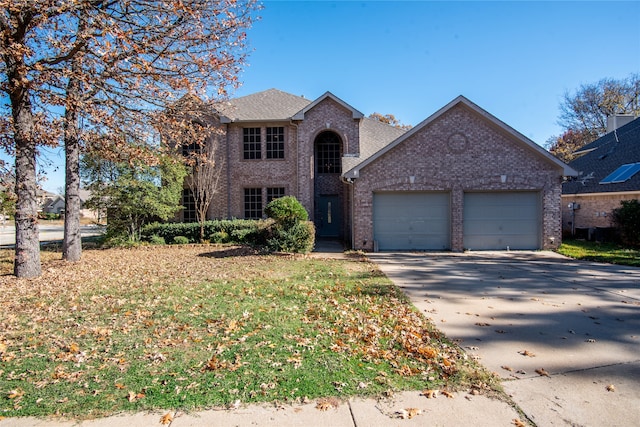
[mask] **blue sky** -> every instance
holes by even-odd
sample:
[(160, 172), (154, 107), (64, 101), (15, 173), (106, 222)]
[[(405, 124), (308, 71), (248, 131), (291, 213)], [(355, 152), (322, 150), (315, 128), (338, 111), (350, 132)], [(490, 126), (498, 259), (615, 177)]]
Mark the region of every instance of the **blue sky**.
[[(403, 123), (416, 125), (459, 95), (463, 95), (540, 145), (551, 136), (562, 132), (557, 123), (559, 104), (565, 91), (573, 91), (582, 84), (596, 82), (604, 77), (621, 79), (640, 72), (640, 1), (606, 2), (588, 1), (491, 2), (373, 1), (266, 1), (261, 16), (248, 34), (251, 51), (245, 71), (239, 76), (244, 85), (232, 95), (241, 96), (272, 88), (315, 99), (328, 90), (367, 115), (376, 112), (395, 115)], [(44, 187), (53, 191), (63, 185), (63, 172), (51, 173)], [(50, 153), (51, 160), (61, 159), (62, 154)]]

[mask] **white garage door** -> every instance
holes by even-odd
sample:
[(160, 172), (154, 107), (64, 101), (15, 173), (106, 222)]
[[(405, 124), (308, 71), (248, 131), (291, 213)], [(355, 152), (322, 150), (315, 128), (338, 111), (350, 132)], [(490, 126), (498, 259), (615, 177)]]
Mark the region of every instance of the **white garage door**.
[(541, 220), (540, 197), (538, 192), (492, 192), (490, 193), (465, 193), (464, 200), (464, 248), (471, 250), (492, 250), (521, 249), (539, 249), (541, 240), (540, 226)]
[(374, 239), (377, 243), (379, 250), (439, 250), (450, 249), (451, 245), (450, 232), (450, 193), (442, 192), (384, 192), (374, 194), (373, 215)]

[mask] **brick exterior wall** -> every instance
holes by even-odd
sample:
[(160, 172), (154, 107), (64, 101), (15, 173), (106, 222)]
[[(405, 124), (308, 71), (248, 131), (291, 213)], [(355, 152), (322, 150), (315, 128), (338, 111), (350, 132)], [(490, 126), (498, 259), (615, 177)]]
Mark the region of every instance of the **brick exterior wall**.
[[(613, 227), (611, 214), (612, 210), (620, 207), (620, 202), (624, 200), (640, 200), (640, 192), (630, 192), (628, 193), (620, 193), (578, 194), (573, 195), (571, 194), (562, 195), (562, 227), (564, 235), (571, 235), (574, 224), (576, 229), (593, 228), (601, 228)], [(580, 205), (579, 209), (572, 213), (572, 209), (567, 206), (572, 203), (576, 203)]]
[[(556, 248), (561, 242), (561, 216), (560, 203), (562, 171), (502, 130), (463, 105), (457, 105), (424, 127), (397, 146), (362, 169), (354, 184), (354, 245), (356, 249), (373, 250), (373, 193), (377, 191), (445, 191), (451, 194), (451, 250), (463, 251), (463, 207), (464, 193), (468, 191), (535, 191), (541, 194), (542, 224), (542, 247), (546, 249)], [(502, 182), (502, 175), (506, 175), (506, 182)], [(414, 176), (414, 183), (410, 183), (410, 176)]]
[[(210, 218), (244, 218), (244, 188), (262, 188), (263, 206), (266, 206), (266, 187), (285, 187), (285, 195), (294, 195), (308, 211), (311, 221), (315, 216), (315, 198), (319, 195), (339, 195), (344, 220), (348, 217), (348, 203), (344, 196), (345, 186), (338, 175), (315, 176), (314, 157), (314, 145), (316, 137), (323, 131), (331, 131), (338, 135), (342, 142), (343, 154), (357, 154), (359, 150), (359, 121), (352, 118), (352, 112), (328, 97), (306, 113), (303, 121), (293, 122), (246, 122), (223, 125), (211, 123), (225, 128), (220, 136), (223, 138), (224, 170), (223, 184), (209, 211)], [(283, 126), (285, 131), (285, 159), (266, 159), (266, 127)], [(243, 128), (260, 127), (261, 131), (262, 159), (244, 160), (243, 155)], [(346, 235), (347, 220), (345, 222), (342, 235)]]
[[(560, 243), (562, 226), (560, 200), (562, 170), (502, 128), (463, 104), (453, 107), (395, 147), (360, 170), (360, 176), (351, 184), (343, 183), (339, 175), (316, 176), (314, 146), (319, 133), (332, 131), (341, 139), (343, 155), (356, 157), (360, 151), (360, 120), (353, 118), (353, 112), (328, 96), (305, 113), (304, 120), (224, 124), (213, 122), (221, 131), (216, 137), (221, 149), (217, 152), (223, 172), (220, 189), (209, 211), (210, 218), (244, 218), (244, 188), (262, 188), (263, 208), (266, 204), (266, 187), (284, 187), (286, 195), (294, 195), (308, 211), (312, 221), (318, 213), (314, 202), (321, 196), (338, 195), (341, 204), (343, 225), (341, 235), (357, 249), (373, 250), (373, 194), (377, 191), (445, 191), (451, 196), (451, 250), (463, 251), (463, 230), (464, 194), (468, 191), (534, 191), (540, 194), (542, 248), (556, 248)], [(266, 127), (285, 127), (285, 159), (266, 159)], [(243, 130), (246, 126), (261, 128), (262, 159), (246, 161), (243, 156)]]

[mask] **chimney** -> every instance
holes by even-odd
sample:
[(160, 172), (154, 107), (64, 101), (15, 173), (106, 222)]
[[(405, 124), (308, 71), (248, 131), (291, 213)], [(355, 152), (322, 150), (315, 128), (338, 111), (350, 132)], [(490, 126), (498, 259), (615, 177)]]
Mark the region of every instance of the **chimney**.
[(607, 133), (611, 132), (633, 121), (636, 117), (633, 115), (613, 115), (611, 116), (607, 116), (607, 130), (606, 128)]

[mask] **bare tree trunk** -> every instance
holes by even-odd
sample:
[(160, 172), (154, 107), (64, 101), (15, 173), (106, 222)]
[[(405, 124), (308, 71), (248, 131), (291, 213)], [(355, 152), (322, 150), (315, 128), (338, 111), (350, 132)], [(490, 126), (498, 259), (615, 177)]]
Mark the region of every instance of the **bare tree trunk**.
[(14, 136), (16, 148), (15, 160), (16, 190), (17, 199), (15, 219), (16, 229), (16, 240), (14, 274), (18, 277), (25, 278), (36, 277), (41, 274), (39, 234), (37, 215), (38, 204), (37, 199), (36, 164), (36, 146), (33, 136), (34, 119), (31, 110), (31, 106), (26, 89), (11, 97), (15, 129)]
[[(64, 125), (65, 129), (64, 135), (66, 172), (65, 179), (65, 215), (62, 259), (72, 262), (80, 261), (82, 251), (80, 225), (80, 198), (79, 194), (80, 186), (79, 161), (80, 155), (80, 144), (78, 136), (78, 114), (76, 101), (80, 88), (80, 83), (77, 78), (71, 77), (67, 87), (67, 102)], [(75, 62), (72, 68), (76, 68)]]

